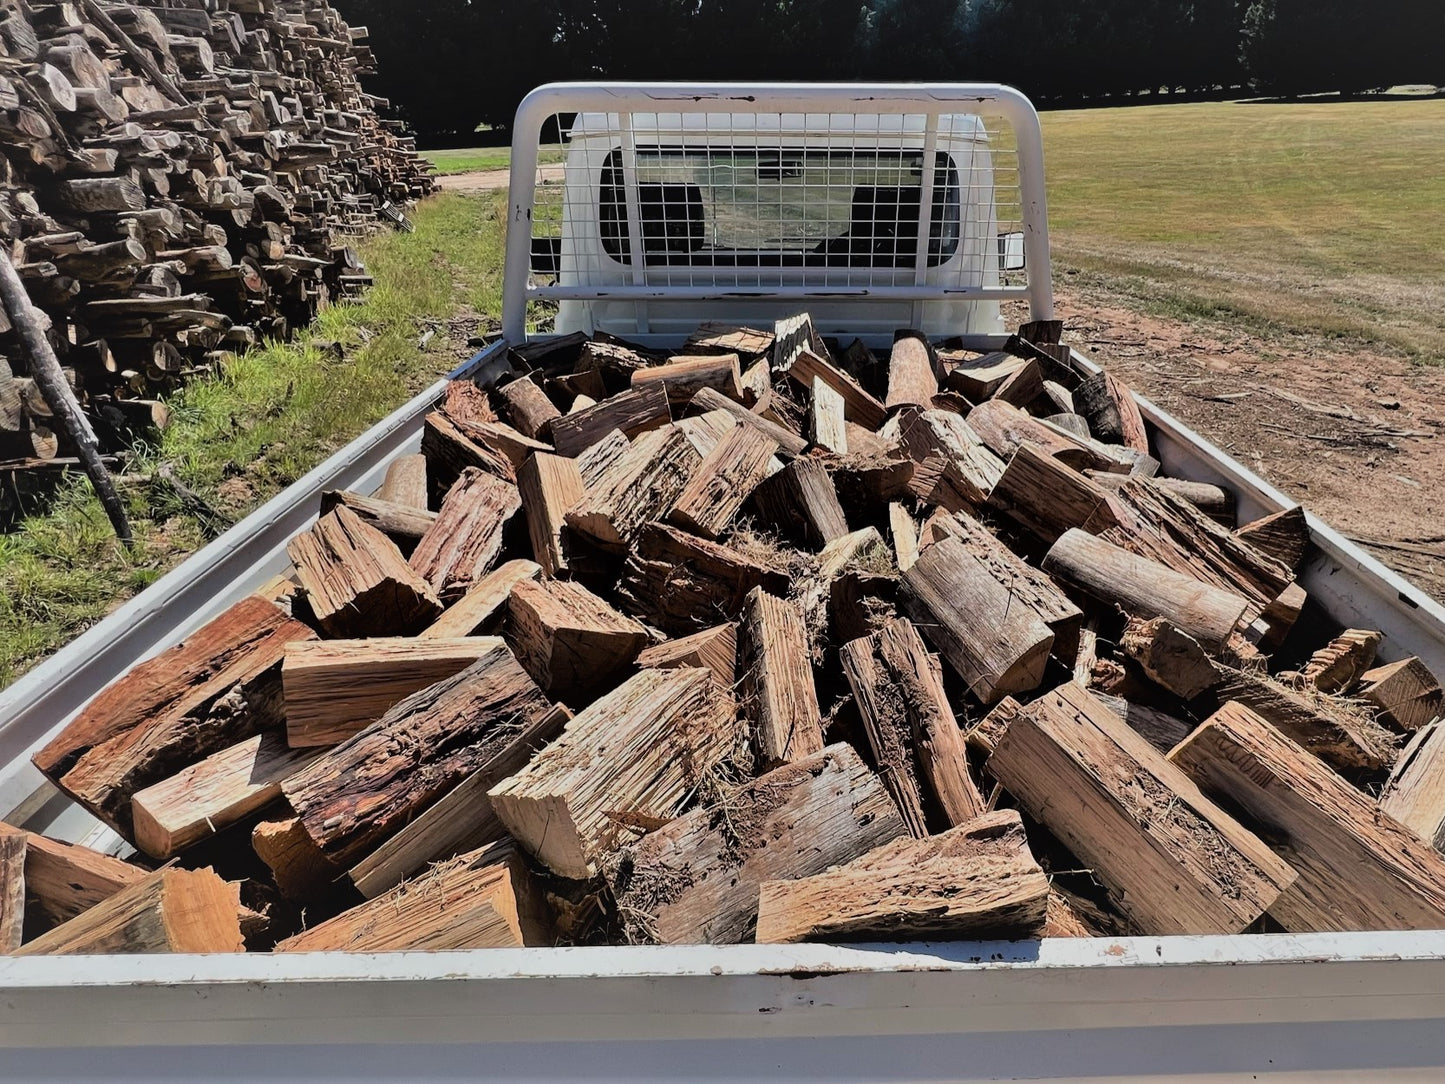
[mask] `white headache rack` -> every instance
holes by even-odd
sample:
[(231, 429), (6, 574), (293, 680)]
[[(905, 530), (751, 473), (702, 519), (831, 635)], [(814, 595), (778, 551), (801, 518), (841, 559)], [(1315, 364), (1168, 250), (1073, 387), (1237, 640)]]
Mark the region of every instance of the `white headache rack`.
[(1000, 304), (1016, 303), (1012, 321), (1053, 317), (1040, 125), (1033, 107), (1019, 92), (997, 85), (565, 83), (539, 87), (519, 106), (514, 129), (503, 332), (514, 343), (526, 339), (530, 302), (556, 303), (556, 331), (607, 332), (645, 341), (673, 341), (706, 320), (764, 324), (807, 308), (821, 331), (885, 342), (902, 326), (984, 347), (1001, 343), (1005, 329)]

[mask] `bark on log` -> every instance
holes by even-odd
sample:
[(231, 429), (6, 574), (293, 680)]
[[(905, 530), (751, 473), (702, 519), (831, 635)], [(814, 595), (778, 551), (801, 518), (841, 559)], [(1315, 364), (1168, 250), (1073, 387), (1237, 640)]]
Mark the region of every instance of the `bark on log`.
[(566, 512), (580, 502), (585, 494), (583, 479), (576, 460), (539, 452), (530, 456), (518, 470), (518, 486), (522, 508), (525, 514), (534, 558), (546, 577), (553, 578), (568, 569), (567, 548), (563, 533)]
[(516, 486), (474, 468), (464, 471), (443, 502), (436, 521), (419, 542), (409, 562), (412, 568), (429, 586), (443, 604), (450, 604), (461, 598), (492, 569), (501, 552), (504, 527), (521, 508), (521, 498)]
[(659, 384), (666, 393), (670, 404), (677, 406), (689, 404), (700, 389), (709, 388), (730, 399), (741, 403), (743, 397), (740, 376), (740, 361), (736, 353), (727, 354), (671, 357), (665, 365), (645, 367), (634, 371), (631, 376), (631, 387), (640, 389)]
[(766, 768), (806, 758), (823, 749), (822, 719), (814, 683), (806, 629), (799, 608), (758, 588), (749, 594), (743, 608), (740, 633), (744, 709), (751, 722), (761, 764)]
[(594, 486), (589, 486), (586, 495), (566, 516), (567, 525), (606, 547), (622, 548), (629, 544), (646, 523), (663, 518), (700, 467), (701, 459), (682, 430), (670, 427), (639, 437), (607, 470)]

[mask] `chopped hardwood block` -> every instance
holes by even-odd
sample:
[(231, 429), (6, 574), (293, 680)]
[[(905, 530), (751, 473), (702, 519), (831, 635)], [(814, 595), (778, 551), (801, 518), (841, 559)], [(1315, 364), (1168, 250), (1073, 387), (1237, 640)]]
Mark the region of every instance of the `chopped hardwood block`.
[(86, 808), (130, 838), (130, 798), (136, 791), (166, 778), (193, 762), (281, 723), (281, 688), (279, 668), (287, 643), (314, 638), (315, 634), (270, 602), (252, 595), (231, 607), (176, 646), (139, 665), (105, 689), (32, 760), (39, 769)]
[(939, 389), (932, 350), (927, 340), (919, 336), (905, 334), (895, 339), (890, 357), (888, 375), (888, 391), (884, 406), (889, 412), (911, 404), (926, 409)]
[(1024, 444), (1015, 453), (989, 494), (988, 506), (1003, 512), (1047, 545), (1052, 545), (1066, 530), (1077, 528), (1093, 535), (1118, 524), (1109, 494), (1094, 482), (1028, 444)]
[(556, 419), (552, 422), (552, 436), (557, 454), (575, 457), (614, 430), (620, 430), (630, 438), (668, 425), (672, 420), (667, 392), (661, 384), (652, 383), (611, 397), (588, 409)]
[(1227, 799), (1268, 832), (1281, 856), (1298, 872), (1298, 880), (1268, 910), (1289, 932), (1413, 929), (1440, 929), (1445, 923), (1445, 858), (1322, 763), (1242, 704), (1228, 703), (1171, 753), (1171, 759), (1209, 791)]
[(668, 517), (671, 522), (693, 533), (715, 540), (722, 532), (768, 474), (770, 463), (778, 448), (777, 443), (746, 427), (735, 425), (704, 458), (682, 491)]
[(621, 547), (628, 545), (645, 524), (664, 517), (700, 467), (701, 459), (683, 430), (670, 428), (641, 436), (609, 467), (595, 485), (588, 486), (584, 498), (565, 515), (568, 526), (606, 546)]
[[(987, 448), (962, 416), (947, 411), (926, 410), (901, 414), (898, 423), (898, 434), (906, 452), (920, 466), (909, 488), (924, 501), (943, 505), (952, 511), (983, 504), (1004, 473), (1004, 463)], [(939, 461), (930, 467), (930, 461)]]
[(896, 561), (900, 571), (906, 572), (917, 560), (919, 549), (918, 528), (911, 515), (903, 505), (892, 502), (889, 506), (890, 533), (892, 537)]
[(460, 477), (445, 498), (436, 522), (419, 543), (410, 560), (411, 567), (429, 583), (438, 598), (448, 605), (463, 597), (494, 565), (501, 553), (504, 527), (521, 508), (521, 497), (516, 486), (478, 470), (468, 468)]
[(727, 793), (716, 806), (701, 807), (647, 835), (625, 850), (609, 875), (628, 936), (633, 942), (669, 944), (731, 944), (751, 940), (756, 923), (760, 885), (766, 881), (813, 876), (908, 834), (889, 795), (852, 748), (839, 743), (799, 763), (784, 765)]
[(597, 874), (601, 860), (647, 828), (676, 816), (707, 773), (736, 751), (741, 735), (734, 702), (705, 669), (644, 670), (578, 714), (558, 738), (515, 775), (489, 791), (497, 817), (532, 856), (559, 876), (583, 880)]
[(803, 349), (788, 368), (788, 375), (802, 388), (811, 392), (817, 382), (821, 381), (843, 400), (845, 419), (870, 430), (876, 430), (882, 426), (887, 416), (886, 408), (877, 398), (868, 393), (852, 375), (809, 350)]
[(609, 686), (649, 642), (648, 632), (640, 623), (620, 613), (579, 584), (569, 581), (538, 582), (525, 580), (515, 587), (509, 601), (508, 640), (524, 668), (550, 698), (575, 707), (589, 701), (597, 692)]
[(1041, 452), (1077, 470), (1088, 468), (1117, 471), (1125, 470), (1117, 461), (1070, 434), (1050, 427), (1010, 404), (996, 399), (981, 403), (969, 413), (966, 420), (985, 446), (1003, 461), (1009, 460), (1023, 443), (1035, 444)]
[(1194, 699), (1219, 683), (1224, 676), (1197, 641), (1164, 619), (1158, 618), (1147, 621), (1131, 617), (1118, 644), (1124, 653), (1137, 662), (1151, 680), (1170, 692), (1186, 700)]
[(1194, 725), (1151, 706), (1095, 691), (1096, 697), (1162, 754), (1166, 755), (1192, 732)]
[(463, 637), (453, 639), (425, 638), (377, 638), (358, 640), (304, 641), (288, 645), (282, 669), (287, 743), (293, 748), (329, 746), (349, 738), (375, 722), (403, 698), (458, 673), (498, 647), (501, 641), (494, 637)]
[(388, 467), (382, 486), (377, 495), (380, 500), (393, 504), (425, 511), (429, 506), (427, 460), (424, 454), (398, 456)]
[(484, 424), (497, 421), (497, 417), (486, 394), (478, 384), (468, 378), (449, 381), (444, 396), (442, 409), (448, 417), (459, 423)]
[(920, 627), (979, 699), (989, 706), (1006, 695), (1028, 692), (1039, 686), (1056, 635), (1031, 605), (1024, 601), (958, 538), (947, 538), (927, 548), (903, 578), (900, 600), (902, 609)]
[(552, 578), (567, 570), (567, 558), (562, 533), (566, 512), (581, 501), (585, 492), (582, 476), (576, 460), (537, 452), (528, 458), (518, 471), (518, 486), (522, 507), (525, 513), (534, 557), (546, 576)]
[(949, 369), (944, 382), (948, 388), (960, 393), (975, 403), (981, 403), (992, 398), (996, 391), (1004, 382), (1027, 364), (1025, 360), (1004, 352), (995, 352), (978, 358), (959, 361)]
[(685, 344), (685, 350), (692, 354), (724, 353), (737, 353), (750, 358), (770, 354), (776, 339), (772, 331), (754, 329), (710, 321), (701, 324)]
[(1387, 734), (1370, 729), (1368, 719), (1349, 711), (1347, 705), (1317, 696), (1309, 697), (1292, 691), (1264, 675), (1248, 670), (1235, 670), (1221, 667), (1222, 679), (1211, 691), (1211, 697), (1219, 704), (1234, 700), (1248, 707), (1293, 741), (1338, 769), (1380, 770), (1393, 760), (1394, 750)]
[(239, 885), (222, 880), (211, 869), (189, 870), (166, 868), (150, 875), (18, 949), (18, 956), (241, 952), (244, 948), (239, 919)]
[(618, 430), (613, 430), (581, 453), (576, 459), (585, 489), (596, 486), (617, 459), (627, 451), (631, 443), (625, 434)]
[(1292, 572), (1297, 572), (1304, 561), (1311, 539), (1310, 531), (1304, 509), (1298, 505), (1254, 521), (1236, 530), (1235, 537), (1277, 561)]
[(280, 892), (285, 898), (302, 902), (326, 898), (334, 892), (338, 879), (344, 876), (340, 868), (325, 857), (302, 825), (299, 818), (293, 816), (283, 820), (260, 822), (252, 831), (252, 846), (257, 855), (270, 870)]
[(1071, 682), (1024, 707), (1004, 731), (988, 761), (987, 768), (1030, 816), (1039, 820), (1077, 856), (1106, 888), (1117, 907), (1150, 934), (1240, 933), (1271, 909), (1295, 880), (1294, 872), (1255, 836), (1206, 798), (1189, 778), (1091, 694)]
[(809, 435), (813, 444), (841, 456), (848, 455), (848, 438), (844, 415), (844, 399), (820, 377), (815, 377), (811, 393), (809, 420)]
[[(1233, 529), (1236, 521), (1236, 508), (1233, 494), (1219, 486), (1159, 476), (1148, 479), (1149, 484), (1161, 488), (1190, 503), (1227, 529)], [(1133, 476), (1107, 471), (1086, 470), (1084, 474), (1098, 485), (1110, 491), (1117, 490), (1134, 480)]]
[(758, 588), (748, 595), (741, 619), (740, 642), (745, 711), (751, 722), (761, 764), (767, 768), (803, 759), (823, 749), (822, 719), (814, 683), (807, 634), (802, 615), (795, 605)]
[(831, 361), (831, 354), (808, 314), (804, 312), (776, 321), (774, 327), (774, 345), (772, 359), (773, 372), (782, 373), (789, 371), (801, 353), (807, 351), (825, 360)]
[(458, 426), (471, 440), (490, 449), (505, 459), (514, 471), (531, 455), (538, 452), (550, 453), (554, 450), (551, 445), (532, 439), (505, 423), (493, 421), (485, 423), (459, 422)]
[(1351, 689), (1373, 665), (1378, 647), (1383, 638), (1380, 632), (1372, 630), (1348, 629), (1326, 646), (1315, 652), (1304, 668), (1302, 674), (1305, 681), (1320, 691), (1326, 693), (1345, 692)]
[(26, 894), (49, 925), (57, 925), (66, 922), (113, 895), (143, 879), (147, 873), (136, 866), (84, 846), (61, 842), (0, 823), (0, 840), (18, 836), (26, 841), (24, 873)]
[(1361, 689), (1355, 694), (1375, 707), (1381, 720), (1401, 730), (1413, 732), (1441, 715), (1442, 691), (1439, 681), (1418, 658), (1411, 657), (1400, 661), (1373, 668), (1360, 675)]
[(276, 952), (366, 952), (431, 951), (494, 948), (546, 947), (552, 943), (543, 895), (514, 846), (499, 843), (446, 862), (382, 895), (277, 944)]
[(1029, 850), (1020, 816), (1012, 810), (987, 814), (931, 838), (897, 840), (824, 873), (804, 878), (764, 882), (760, 887), (756, 940), (759, 944), (807, 941), (881, 941), (1027, 938), (1039, 935), (1046, 920), (1050, 883)]
[(346, 868), (398, 831), (467, 776), (525, 738), (527, 731), (552, 716), (552, 705), (505, 646), (497, 646), (471, 667), (401, 701), (375, 724), (325, 754), (283, 784), (283, 792), (308, 833), (328, 859)]
[(474, 583), (468, 592), (448, 609), (432, 624), (419, 634), (420, 639), (450, 639), (472, 636), (485, 628), (490, 619), (502, 611), (514, 587), (523, 580), (536, 580), (542, 573), (541, 567), (533, 561), (521, 559), (506, 562)]
[(380, 531), (395, 543), (404, 554), (409, 554), (425, 534), (436, 523), (437, 514), (426, 510), (398, 504), (345, 491), (329, 491), (322, 494), (321, 515), (326, 515), (338, 506), (345, 506), (364, 522)]
[[(828, 598), (828, 615), (831, 621), (831, 630), (827, 643), (846, 644), (854, 640), (868, 637), (879, 631), (896, 614), (898, 581), (896, 574), (871, 572), (861, 566), (844, 571), (831, 581)], [(815, 652), (822, 639), (821, 635), (815, 635)]]
[(693, 410), (706, 413), (717, 410), (725, 410), (743, 424), (755, 429), (765, 436), (776, 441), (780, 449), (780, 455), (791, 457), (800, 455), (808, 448), (808, 442), (795, 432), (784, 426), (760, 416), (741, 404), (729, 399), (710, 388), (704, 388), (695, 395), (691, 404)]
[(1073, 528), (1060, 537), (1043, 560), (1043, 570), (1071, 584), (1100, 601), (1115, 604), (1132, 615), (1146, 618), (1163, 617), (1211, 650), (1218, 650), (1232, 635), (1249, 608), (1248, 600)]
[(618, 589), (618, 601), (624, 610), (671, 635), (685, 635), (737, 617), (747, 596), (757, 586), (777, 595), (787, 595), (791, 581), (782, 566), (766, 558), (747, 555), (662, 524), (652, 524), (643, 529), (629, 556)]
[(427, 463), (431, 505), (436, 506), (466, 468), (478, 468), (506, 481), (515, 481), (515, 472), (510, 460), (500, 453), (478, 442), (462, 430), (456, 421), (441, 412), (433, 412), (425, 417), (421, 448)]
[(1438, 850), (1445, 846), (1445, 721), (1436, 720), (1419, 728), (1397, 762), (1379, 798), (1379, 808)]
[(704, 414), (683, 418), (673, 423), (674, 427), (683, 430), (699, 456), (706, 457), (714, 450), (721, 441), (742, 425), (727, 411), (711, 411)]
[(495, 812), (487, 792), (498, 783), (516, 773), (559, 732), (572, 715), (563, 705), (557, 705), (549, 716), (487, 764), (480, 767), (419, 816), (351, 868), (347, 876), (366, 898), (374, 898), (432, 864), (507, 839), (506, 831)]
[[(287, 549), (317, 620), (329, 636), (406, 635), (420, 630), (441, 614), (442, 606), (430, 583), (409, 564), (393, 541), (363, 521), (348, 508), (340, 506), (320, 519), (315, 527), (293, 539)], [(412, 559), (421, 552), (420, 544)]]
[(879, 772), (911, 832), (920, 838), (928, 834), (929, 818), (924, 800), (941, 813), (941, 822), (955, 827), (982, 814), (985, 805), (969, 774), (965, 740), (946, 697), (940, 669), (911, 622), (894, 618), (874, 635), (845, 644), (840, 654)]
[(596, 373), (599, 378), (595, 398), (602, 399), (611, 391), (617, 391), (628, 385), (632, 372), (650, 364), (649, 359), (642, 354), (619, 341), (607, 341), (596, 339), (582, 345), (574, 370), (574, 374)]
[(1024, 365), (1006, 378), (991, 397), (1026, 410), (1031, 403), (1044, 397), (1044, 382), (1040, 367), (1035, 360), (1030, 359), (1025, 361)]
[(669, 640), (646, 649), (634, 660), (639, 669), (660, 669), (691, 666), (709, 669), (723, 688), (732, 688), (737, 678), (738, 640), (738, 626), (734, 623), (726, 623), (679, 639)]
[(527, 438), (539, 441), (550, 441), (552, 423), (562, 414), (542, 390), (532, 379), (524, 377), (498, 388), (494, 393), (500, 402), (502, 413), (515, 429)]
[(704, 387), (713, 389), (728, 398), (739, 402), (743, 400), (740, 373), (740, 359), (737, 353), (671, 357), (664, 365), (647, 367), (634, 371), (631, 376), (632, 387), (636, 390), (656, 383), (664, 389), (671, 405), (684, 405), (691, 402), (696, 393)]
[(1071, 392), (1076, 412), (1087, 419), (1094, 435), (1103, 443), (1120, 444), (1147, 455), (1149, 451), (1147, 429), (1134, 396), (1127, 386), (1105, 371), (1084, 378)]
[(800, 456), (761, 483), (752, 494), (753, 503), (764, 520), (791, 538), (803, 541), (809, 548), (818, 549), (833, 540), (849, 533), (847, 521), (832, 477), (820, 459), (810, 456)]
[(216, 834), (279, 797), (282, 782), (318, 756), (317, 750), (289, 748), (283, 734), (274, 731), (256, 735), (200, 761), (169, 778), (135, 793), (132, 804), (136, 846), (153, 858), (166, 859)]
[(9, 955), (20, 948), (24, 939), (25, 900), (25, 866), (27, 846), (27, 837), (25, 832), (0, 833), (0, 956)]

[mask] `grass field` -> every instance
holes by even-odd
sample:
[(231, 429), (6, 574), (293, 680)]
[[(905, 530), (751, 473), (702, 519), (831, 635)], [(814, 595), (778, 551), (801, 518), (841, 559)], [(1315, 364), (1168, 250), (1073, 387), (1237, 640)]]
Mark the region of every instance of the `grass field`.
[[(417, 345), (424, 329), (464, 312), (497, 313), (500, 309), (503, 224), (501, 197), (442, 195), (415, 212), (415, 234), (385, 234), (363, 244), (363, 258), (378, 283), (360, 304), (339, 305), (324, 311), (310, 330), (290, 345), (272, 344), (243, 356), (219, 377), (194, 383), (171, 401), (173, 421), (156, 448), (144, 450), (128, 467), (122, 486), (139, 544), (133, 555), (121, 550), (84, 478), (70, 480), (43, 512), (23, 519), (12, 533), (0, 534), (0, 688), (181, 560), (225, 524), (265, 500), (456, 364), (455, 346), (441, 333), (423, 349)], [(187, 508), (171, 488), (147, 477), (161, 463), (170, 463), (177, 477), (221, 513), (221, 521)], [(347, 346), (347, 360), (339, 363), (311, 344), (316, 340), (337, 340)]]
[[(424, 151), (421, 156), (431, 161), (441, 175), (452, 175), (461, 173), (505, 169), (510, 165), (510, 148), (506, 146), (491, 148), (456, 149)], [(539, 149), (539, 164), (543, 165), (560, 163), (563, 159), (562, 147), (544, 146)]]
[(1445, 99), (1276, 104), (1220, 103), (1047, 113), (1043, 118), (1055, 263), (1110, 279), (1110, 286), (1169, 316), (1237, 316), (1264, 329), (1315, 332), (1393, 349), (1430, 362), (1445, 361), (1445, 219), (1440, 178), (1445, 175)]

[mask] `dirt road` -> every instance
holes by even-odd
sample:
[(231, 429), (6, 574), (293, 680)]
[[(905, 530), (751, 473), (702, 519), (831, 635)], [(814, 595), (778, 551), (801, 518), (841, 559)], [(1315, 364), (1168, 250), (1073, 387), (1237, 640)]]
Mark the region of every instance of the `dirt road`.
[[(437, 182), (441, 190), (452, 192), (483, 192), (506, 188), (509, 184), (510, 174), (506, 169), (467, 172), (437, 176)], [(560, 182), (563, 178), (564, 167), (560, 165), (547, 165), (540, 168), (542, 180), (546, 182)]]

